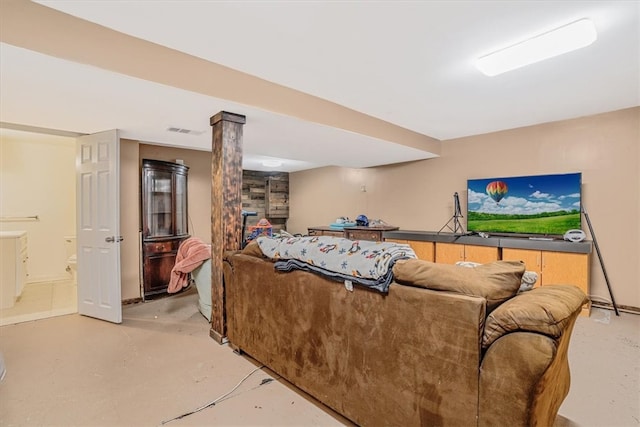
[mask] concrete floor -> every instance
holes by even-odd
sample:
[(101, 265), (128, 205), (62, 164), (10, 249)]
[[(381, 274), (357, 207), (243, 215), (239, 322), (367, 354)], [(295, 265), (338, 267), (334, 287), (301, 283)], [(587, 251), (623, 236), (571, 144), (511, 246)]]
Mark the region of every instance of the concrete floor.
[[(250, 375), (259, 365), (250, 359), (234, 354), (227, 345), (219, 345), (208, 336), (209, 324), (196, 308), (197, 295), (193, 290), (167, 298), (123, 307), (123, 324), (117, 325), (74, 314), (0, 327), (0, 345), (7, 367), (7, 375), (0, 385), (0, 426), (52, 425), (158, 426), (168, 421), (169, 426), (334, 426), (351, 425), (348, 421), (313, 400), (265, 369), (259, 369)], [(594, 309), (591, 317), (578, 319), (570, 349), (572, 384), (570, 393), (561, 408), (555, 427), (598, 426), (640, 426), (640, 316), (624, 313), (618, 318), (610, 311)], [(236, 388), (216, 405), (180, 419), (170, 420), (207, 404)], [(261, 384), (272, 377), (277, 380)]]
[(572, 336), (569, 352), (571, 375), (571, 387), (570, 392), (560, 409), (555, 427), (617, 427), (640, 426), (640, 315), (621, 312), (619, 318), (613, 311), (593, 308), (590, 317), (578, 317)]

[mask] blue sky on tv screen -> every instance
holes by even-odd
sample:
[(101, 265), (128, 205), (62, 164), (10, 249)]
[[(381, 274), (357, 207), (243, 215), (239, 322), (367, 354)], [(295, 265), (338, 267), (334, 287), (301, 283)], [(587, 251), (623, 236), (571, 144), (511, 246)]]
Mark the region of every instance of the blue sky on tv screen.
[[(581, 173), (563, 174), (513, 177), (478, 179), (468, 179), (468, 197), (467, 202), (469, 211), (498, 214), (520, 214), (531, 215), (546, 212), (580, 210), (580, 200)], [(494, 185), (493, 191), (487, 189), (487, 185), (498, 180), (506, 185), (506, 192), (503, 184)]]

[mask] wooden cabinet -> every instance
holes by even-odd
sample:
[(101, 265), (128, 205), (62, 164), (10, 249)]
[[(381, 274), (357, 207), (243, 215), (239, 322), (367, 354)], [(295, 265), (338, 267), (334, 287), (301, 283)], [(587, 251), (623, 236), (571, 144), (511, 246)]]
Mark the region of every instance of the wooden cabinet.
[(21, 295), (28, 277), (27, 268), (27, 235), (26, 231), (6, 231), (0, 233), (0, 308), (9, 308), (13, 306), (17, 297)]
[[(502, 248), (502, 260), (519, 260), (524, 262), (527, 270), (534, 271), (538, 274), (538, 281), (535, 286), (542, 286), (554, 284), (570, 284), (579, 287), (586, 295), (590, 294), (589, 284), (590, 280), (589, 274), (590, 258), (590, 253), (574, 253), (507, 248)], [(591, 306), (588, 302), (583, 308), (582, 315), (589, 315)]]
[(452, 243), (436, 242), (435, 245), (435, 262), (440, 263), (454, 264), (460, 261), (466, 261), (480, 263), (487, 263), (496, 261), (500, 259), (499, 248), (490, 246), (481, 246)]
[(413, 249), (418, 259), (433, 262), (435, 258), (435, 247), (434, 242), (393, 239), (385, 238), (385, 241), (390, 242), (394, 242), (398, 243), (407, 244)]
[[(454, 264), (459, 261), (470, 261), (484, 264), (500, 260), (524, 261), (527, 271), (535, 271), (538, 275), (538, 280), (535, 286), (542, 286), (554, 284), (568, 284), (578, 286), (588, 297), (590, 293), (590, 272), (592, 241), (570, 242), (562, 240), (547, 240), (504, 237), (454, 236), (432, 232), (407, 230), (385, 232), (385, 240), (409, 243), (420, 259), (442, 263)], [(583, 307), (582, 315), (590, 315), (590, 302)], [(434, 248), (433, 260), (430, 257), (430, 248)], [(417, 244), (423, 244), (422, 248)]]
[(180, 164), (162, 161), (143, 159), (142, 164), (141, 190), (142, 200), (142, 236), (143, 280), (144, 296), (146, 297), (166, 292), (170, 277), (180, 243), (188, 237), (187, 187), (188, 167)]

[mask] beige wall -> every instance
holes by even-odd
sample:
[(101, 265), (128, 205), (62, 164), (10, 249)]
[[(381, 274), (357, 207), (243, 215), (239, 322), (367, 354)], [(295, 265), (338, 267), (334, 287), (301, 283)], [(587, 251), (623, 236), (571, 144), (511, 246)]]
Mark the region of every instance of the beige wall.
[[(466, 211), (466, 179), (471, 178), (576, 172), (582, 172), (583, 204), (589, 215), (601, 250), (616, 302), (622, 305), (640, 307), (640, 232), (638, 222), (640, 215), (640, 107), (593, 116), (447, 141), (443, 142), (441, 157), (423, 161), (365, 169), (327, 168), (290, 173), (290, 207), (289, 232), (305, 233), (308, 226), (327, 225), (337, 217), (345, 215), (353, 218), (362, 212), (371, 219), (380, 218), (403, 229), (438, 231), (453, 216), (453, 193), (459, 192), (463, 216)], [(591, 293), (594, 299), (609, 299), (609, 293), (594, 249), (591, 271), (592, 282)], [(583, 222), (583, 230), (588, 233), (587, 224)], [(366, 192), (361, 192), (361, 185), (366, 185)]]
[(28, 247), (28, 282), (32, 282), (69, 279), (71, 275), (65, 271), (67, 267), (64, 236), (75, 235), (76, 207), (75, 164), (75, 139), (73, 138), (7, 130), (3, 129), (0, 139), (0, 216), (7, 217), (39, 215), (39, 221), (0, 222), (0, 230), (6, 231), (23, 230), (27, 231)]

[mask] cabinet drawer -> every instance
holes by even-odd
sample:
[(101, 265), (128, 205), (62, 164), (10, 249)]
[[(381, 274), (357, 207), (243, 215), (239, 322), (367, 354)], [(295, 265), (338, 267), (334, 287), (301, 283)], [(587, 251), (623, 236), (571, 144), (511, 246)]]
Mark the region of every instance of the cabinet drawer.
[(144, 243), (144, 250), (145, 254), (150, 255), (177, 251), (180, 241), (173, 241), (148, 242)]
[(345, 234), (347, 239), (354, 240), (359, 240), (380, 241), (381, 239), (381, 232), (377, 231), (357, 230), (345, 230)]
[(342, 231), (321, 231), (322, 235), (327, 236), (340, 237), (344, 237), (344, 232)]

